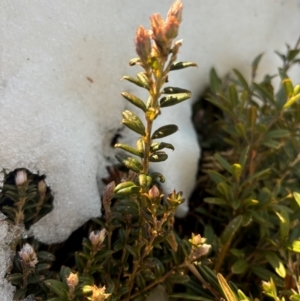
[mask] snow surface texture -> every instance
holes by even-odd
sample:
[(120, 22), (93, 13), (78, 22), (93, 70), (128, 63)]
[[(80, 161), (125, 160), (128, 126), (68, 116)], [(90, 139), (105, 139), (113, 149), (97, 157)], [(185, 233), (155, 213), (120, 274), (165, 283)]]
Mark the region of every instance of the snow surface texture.
[[(100, 215), (100, 201), (99, 192), (103, 187), (99, 178), (106, 176), (105, 166), (109, 164), (114, 156), (110, 141), (120, 127), (121, 113), (127, 104), (120, 96), (121, 91), (135, 92), (135, 88), (127, 82), (120, 82), (121, 76), (129, 74), (134, 75), (140, 69), (127, 66), (127, 62), (135, 56), (133, 42), (136, 29), (141, 24), (149, 28), (149, 15), (159, 11), (165, 16), (172, 0), (158, 2), (135, 0), (92, 0), (88, 1), (76, 0), (55, 1), (37, 0), (12, 1), (3, 0), (1, 9), (2, 35), (0, 95), (0, 166), (10, 170), (21, 167), (47, 175), (47, 181), (55, 195), (55, 209), (32, 227), (37, 238), (46, 243), (62, 242), (78, 227), (90, 218)], [(250, 75), (250, 62), (259, 53), (266, 52), (260, 68), (262, 74), (269, 72), (274, 73), (280, 63), (273, 50), (284, 50), (284, 43), (294, 45), (299, 34), (300, 22), (300, 1), (258, 0), (249, 1), (229, 0), (224, 1), (212, 0), (208, 1), (190, 0), (184, 1), (184, 18), (179, 37), (185, 39), (179, 59), (197, 62), (200, 67), (172, 73), (170, 77), (170, 85), (190, 89), (194, 96), (201, 92), (208, 83), (208, 73), (214, 65), (221, 76), (233, 68)], [(176, 148), (165, 163), (154, 165), (168, 178), (164, 188), (168, 194), (174, 189), (183, 190), (187, 198), (195, 182), (195, 175), (200, 152), (191, 123), (191, 105), (187, 102), (174, 107), (164, 109), (156, 126), (171, 123), (179, 124), (180, 131), (168, 139)], [(182, 216), (187, 212), (189, 206), (185, 203), (178, 214)]]
[(12, 241), (12, 239), (16, 236), (16, 232), (18, 231), (17, 227), (9, 227), (8, 223), (5, 220), (5, 215), (0, 212), (0, 301), (12, 301), (13, 295), (15, 288), (4, 278), (8, 268), (11, 263), (12, 256), (15, 255), (11, 253), (9, 245)]

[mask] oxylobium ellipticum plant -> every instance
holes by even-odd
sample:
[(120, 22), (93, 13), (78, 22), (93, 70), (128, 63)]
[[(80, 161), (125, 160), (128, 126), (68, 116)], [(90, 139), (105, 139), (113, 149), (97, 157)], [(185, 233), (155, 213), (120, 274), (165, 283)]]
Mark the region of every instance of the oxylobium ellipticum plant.
[(209, 246), (204, 244), (205, 240), (196, 234), (188, 241), (179, 239), (173, 231), (174, 215), (177, 208), (184, 200), (181, 192), (172, 191), (164, 202), (162, 193), (154, 181), (164, 182), (163, 174), (148, 171), (150, 163), (164, 161), (168, 157), (164, 149), (175, 149), (171, 144), (155, 140), (176, 133), (178, 127), (174, 124), (168, 124), (153, 131), (153, 123), (160, 114), (161, 108), (175, 105), (190, 98), (190, 91), (176, 87), (163, 87), (168, 80), (168, 72), (196, 65), (190, 62), (176, 62), (178, 52), (182, 44), (182, 41), (173, 41), (177, 36), (182, 16), (182, 2), (176, 1), (170, 9), (166, 21), (158, 13), (151, 16), (151, 32), (140, 25), (136, 34), (135, 45), (138, 56), (130, 61), (131, 66), (138, 65), (144, 69), (136, 77), (124, 76), (126, 80), (148, 91), (149, 98), (145, 101), (127, 92), (123, 92), (122, 96), (140, 110), (144, 116), (145, 122), (139, 116), (128, 110), (122, 113), (124, 125), (139, 135), (135, 147), (124, 144), (116, 144), (115, 147), (122, 149), (128, 154), (118, 154), (116, 158), (130, 170), (127, 177), (117, 185), (113, 182), (106, 187), (103, 197), (104, 216), (94, 221), (103, 228), (99, 231), (91, 232), (89, 238), (83, 240), (83, 251), (75, 253), (76, 267), (72, 270), (63, 266), (57, 279), (48, 279), (44, 283), (49, 290), (50, 301), (85, 300), (146, 300), (149, 291), (159, 284), (163, 285), (167, 293), (172, 293), (174, 283), (182, 283), (190, 280), (186, 274), (187, 268), (192, 269), (192, 263), (208, 252)]

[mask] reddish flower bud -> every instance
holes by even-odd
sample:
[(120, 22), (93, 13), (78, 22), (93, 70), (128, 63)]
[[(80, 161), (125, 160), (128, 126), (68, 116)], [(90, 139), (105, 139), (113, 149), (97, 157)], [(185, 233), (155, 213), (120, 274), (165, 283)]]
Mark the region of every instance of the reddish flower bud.
[(142, 26), (140, 26), (137, 31), (136, 33), (136, 37), (135, 42), (136, 51), (138, 55), (144, 64), (147, 64), (150, 57), (151, 51), (151, 41), (149, 31), (147, 30)]
[(167, 39), (172, 40), (176, 38), (178, 34), (179, 28), (179, 23), (175, 16), (170, 16), (167, 20), (164, 30), (164, 33)]
[(26, 243), (22, 248), (19, 253), (20, 259), (24, 267), (26, 266), (29, 267), (34, 268), (35, 266), (38, 262), (37, 256), (32, 246), (27, 243)]
[(169, 10), (167, 17), (167, 19), (174, 16), (178, 22), (179, 24), (182, 20), (182, 13), (183, 5), (180, 0), (178, 0), (174, 2)]

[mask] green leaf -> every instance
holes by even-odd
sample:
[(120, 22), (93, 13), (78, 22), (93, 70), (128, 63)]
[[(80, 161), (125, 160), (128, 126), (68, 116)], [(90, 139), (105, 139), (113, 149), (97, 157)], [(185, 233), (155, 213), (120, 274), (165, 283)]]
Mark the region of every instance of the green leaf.
[(170, 135), (178, 131), (178, 127), (177, 126), (173, 124), (168, 124), (170, 125), (163, 126), (158, 129), (152, 134), (151, 139), (157, 139), (165, 137)]
[(288, 53), (287, 57), (288, 61), (291, 61), (299, 54), (300, 50), (298, 49), (292, 49), (288, 51)]
[(44, 271), (50, 269), (51, 265), (52, 264), (46, 263), (40, 263), (36, 265), (36, 271), (39, 272)]
[(217, 189), (221, 194), (221, 195), (225, 197), (226, 200), (229, 200), (229, 189), (230, 189), (228, 185), (224, 182), (219, 183), (217, 185)]
[(246, 146), (243, 150), (240, 156), (239, 163), (242, 167), (243, 168), (246, 164), (248, 158), (249, 146)]
[(288, 130), (280, 129), (282, 130), (277, 129), (279, 130), (272, 130), (268, 132), (265, 134), (265, 138), (269, 139), (289, 137), (290, 136), (290, 132)]
[(131, 157), (124, 156), (124, 155), (119, 154), (115, 156), (117, 160), (128, 168), (138, 173), (140, 173), (142, 170), (142, 166), (140, 162), (136, 159)]
[(234, 274), (241, 274), (245, 272), (247, 270), (248, 266), (248, 262), (244, 259), (238, 259), (231, 267), (231, 272)]
[(134, 95), (130, 93), (126, 92), (122, 92), (121, 95), (131, 103), (137, 107), (141, 109), (142, 109), (145, 113), (147, 109), (145, 103), (140, 99)]
[(274, 269), (279, 276), (283, 278), (285, 278), (286, 274), (286, 271), (284, 265), (280, 259), (276, 254), (275, 252), (268, 252), (266, 256), (267, 259), (270, 264)]
[(261, 267), (251, 267), (252, 272), (263, 280), (265, 281), (269, 281), (271, 277), (272, 278), (275, 284), (280, 287), (284, 287), (284, 280), (279, 277), (275, 274), (271, 272), (265, 268)]
[(170, 71), (178, 70), (190, 67), (197, 67), (197, 64), (193, 62), (176, 62), (171, 65)]
[(155, 142), (153, 143), (152, 143), (150, 148), (150, 152), (155, 152), (163, 149), (166, 148), (170, 149), (174, 151), (175, 149), (173, 145), (168, 143), (162, 142)]
[(275, 103), (275, 101), (274, 97), (266, 88), (259, 84), (255, 83), (253, 83), (254, 90), (256, 90), (262, 97), (267, 99), (273, 103)]
[(154, 153), (149, 156), (149, 161), (152, 162), (161, 162), (167, 160), (168, 156), (166, 153), (162, 151), (159, 151)]
[(227, 204), (226, 200), (225, 200), (221, 198), (211, 197), (206, 197), (208, 198), (204, 198), (204, 202), (211, 204), (222, 205), (220, 206), (224, 205), (228, 205)]
[(245, 180), (245, 182), (241, 185), (245, 185), (243, 184), (248, 183), (254, 180), (262, 179), (263, 178), (269, 175), (270, 175), (271, 171), (271, 169), (269, 168), (262, 170), (254, 174)]
[(165, 96), (160, 99), (160, 107), (167, 107), (175, 105), (180, 103), (190, 98), (191, 97), (191, 93), (176, 93), (178, 94), (173, 94), (166, 96)]
[(299, 253), (300, 253), (300, 240), (296, 240), (294, 241), (290, 244), (288, 245), (288, 249), (294, 252)]
[(280, 148), (281, 145), (280, 142), (270, 139), (269, 140), (265, 140), (263, 141), (263, 145), (272, 149), (276, 149)]
[(114, 194), (117, 196), (126, 196), (139, 193), (140, 189), (141, 188), (134, 183), (130, 181), (126, 181), (128, 182), (121, 183), (116, 186), (114, 190)]
[(229, 162), (220, 155), (218, 153), (214, 155), (215, 159), (219, 162), (220, 165), (229, 172), (230, 172), (231, 168), (231, 166)]
[(224, 245), (225, 244), (231, 241), (234, 236), (239, 229), (242, 224), (243, 219), (243, 215), (239, 215), (237, 216), (229, 222), (221, 235), (221, 241)]
[(47, 279), (49, 280), (44, 281), (44, 284), (52, 291), (57, 295), (60, 297), (65, 298), (67, 298), (68, 286), (64, 283), (61, 282), (57, 280), (51, 279)]
[(190, 94), (191, 92), (189, 90), (176, 87), (166, 87), (160, 92), (163, 94), (169, 94), (184, 93), (188, 93)]
[(139, 255), (136, 249), (137, 248), (132, 247), (132, 246), (127, 244), (126, 246), (125, 244), (125, 249), (135, 258), (133, 259), (138, 259), (139, 257)]
[(251, 128), (253, 128), (256, 123), (257, 119), (257, 108), (256, 106), (252, 106), (247, 109), (246, 110), (246, 115), (247, 121)]
[(237, 298), (227, 282), (223, 276), (219, 273), (218, 272), (217, 277), (218, 281), (221, 287), (227, 301), (238, 301)]
[(136, 149), (135, 149), (132, 147), (126, 144), (122, 144), (118, 143), (114, 145), (115, 148), (119, 148), (124, 150), (130, 153), (139, 157), (143, 158), (144, 154)]
[(228, 89), (229, 95), (229, 99), (231, 104), (233, 108), (238, 104), (238, 96), (237, 91), (235, 85), (233, 85), (233, 84), (229, 86), (229, 91)]
[(234, 69), (233, 70), (233, 71), (238, 79), (238, 80), (243, 88), (246, 90), (249, 90), (249, 86), (247, 82), (240, 72), (238, 70)]
[(37, 258), (38, 256), (39, 261), (43, 261), (52, 262), (56, 260), (56, 258), (52, 253), (45, 251), (39, 251), (37, 254)]
[(129, 63), (130, 66), (135, 66), (137, 64), (141, 64), (141, 59), (139, 58), (134, 58), (130, 60)]
[(140, 118), (136, 115), (128, 110), (125, 110), (122, 114), (123, 117), (122, 122), (123, 124), (132, 130), (141, 135), (143, 136), (147, 135), (145, 133), (145, 127)]
[(144, 84), (139, 80), (130, 76), (123, 76), (122, 79), (124, 79), (140, 87), (147, 89), (149, 89), (149, 87), (148, 86), (144, 86)]
[(252, 77), (254, 80), (256, 73), (257, 69), (260, 61), (263, 55), (263, 53), (260, 54), (253, 60), (252, 65)]
[(299, 207), (300, 207), (300, 193), (296, 192), (293, 192), (294, 199), (295, 199)]
[(212, 91), (216, 94), (216, 93), (221, 91), (222, 89), (222, 83), (216, 72), (214, 68), (213, 67), (210, 71), (210, 87)]
[(212, 180), (217, 184), (222, 183), (220, 182), (224, 182), (228, 179), (219, 173), (215, 171), (211, 170), (210, 170), (208, 171), (207, 172), (207, 173)]
[(139, 72), (137, 75), (137, 77), (142, 83), (145, 89), (146, 88), (148, 90), (150, 89), (149, 84), (149, 82), (146, 74), (144, 73), (146, 72)]
[(279, 223), (280, 229), (279, 228), (280, 235), (280, 239), (281, 241), (285, 241), (287, 240), (290, 228), (290, 223), (289, 216), (287, 212), (288, 211), (282, 210), (279, 212), (275, 212), (278, 217), (280, 221), (280, 225)]
[(154, 172), (150, 174), (151, 177), (154, 182), (157, 178), (158, 178), (161, 183), (164, 183), (165, 182), (165, 178), (164, 177), (161, 173), (155, 172)]

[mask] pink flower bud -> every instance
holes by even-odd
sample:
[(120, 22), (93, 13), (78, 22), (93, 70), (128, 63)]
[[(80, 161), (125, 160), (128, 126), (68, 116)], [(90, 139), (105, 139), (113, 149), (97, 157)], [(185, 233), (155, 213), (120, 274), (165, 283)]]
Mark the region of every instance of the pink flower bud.
[(66, 279), (66, 281), (70, 291), (71, 292), (73, 293), (75, 289), (79, 282), (78, 276), (77, 273), (73, 273), (71, 272), (69, 276)]
[(22, 169), (23, 170), (18, 170), (15, 176), (15, 182), (17, 186), (20, 186), (24, 184), (27, 180), (27, 174), (26, 170)]
[(32, 246), (27, 243), (22, 247), (22, 248), (19, 253), (20, 258), (22, 263), (24, 266), (28, 266), (34, 268), (38, 261), (36, 254)]
[(103, 229), (100, 231), (92, 231), (90, 234), (89, 238), (92, 244), (96, 249), (100, 249), (101, 246), (105, 239), (107, 231), (105, 230), (107, 229)]
[(182, 13), (183, 5), (180, 0), (178, 0), (174, 2), (169, 10), (167, 17), (168, 20), (171, 17), (175, 17), (179, 24), (182, 20)]
[(151, 41), (149, 31), (147, 30), (142, 26), (140, 26), (137, 31), (136, 34), (135, 44), (136, 50), (137, 53), (144, 64), (147, 64), (150, 57), (151, 51)]

